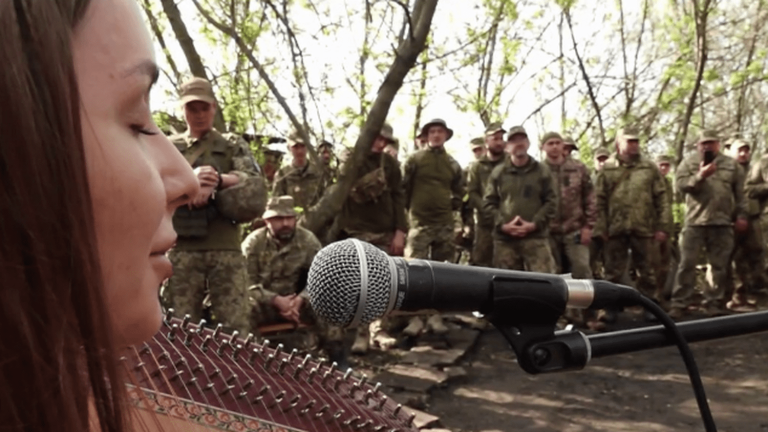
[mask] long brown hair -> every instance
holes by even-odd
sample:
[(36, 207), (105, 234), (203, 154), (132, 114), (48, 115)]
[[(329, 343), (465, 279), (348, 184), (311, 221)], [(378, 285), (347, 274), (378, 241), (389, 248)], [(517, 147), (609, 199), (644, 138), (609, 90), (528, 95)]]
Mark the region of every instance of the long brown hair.
[(124, 383), (119, 372), (112, 344), (108, 313), (104, 306), (102, 277), (99, 269), (79, 112), (80, 106), (71, 48), (72, 33), (88, 6), (90, 0), (1, 0), (0, 5), (0, 183), (0, 431), (85, 431), (89, 429), (89, 401), (93, 401), (100, 428), (104, 431), (124, 431)]

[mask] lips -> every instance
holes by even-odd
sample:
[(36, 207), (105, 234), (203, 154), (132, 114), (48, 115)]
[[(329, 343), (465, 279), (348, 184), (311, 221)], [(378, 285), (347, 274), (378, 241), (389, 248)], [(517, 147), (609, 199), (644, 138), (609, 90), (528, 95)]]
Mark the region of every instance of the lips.
[(158, 247), (153, 249), (150, 256), (161, 256), (166, 254), (169, 250), (175, 246), (177, 237), (175, 235), (164, 242), (160, 243)]

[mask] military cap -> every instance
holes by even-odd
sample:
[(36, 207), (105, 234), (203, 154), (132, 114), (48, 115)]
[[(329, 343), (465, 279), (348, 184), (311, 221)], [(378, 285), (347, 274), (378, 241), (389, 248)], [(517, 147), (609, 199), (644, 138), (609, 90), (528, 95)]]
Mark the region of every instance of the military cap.
[(672, 164), (672, 159), (669, 155), (665, 155), (663, 154), (656, 157), (656, 163), (659, 164)]
[(323, 147), (328, 147), (333, 150), (334, 144), (326, 140), (322, 140), (318, 147), (318, 149), (322, 148)]
[(603, 147), (600, 147), (595, 150), (594, 154), (594, 158), (598, 159), (602, 157), (608, 158), (610, 155), (609, 151)]
[(295, 145), (300, 144), (305, 145), (307, 144), (298, 130), (293, 129), (289, 134), (287, 138), (287, 145), (289, 148), (294, 146)]
[(503, 127), (501, 122), (493, 122), (488, 125), (485, 131), (485, 136), (489, 136), (499, 132), (505, 133), (506, 131)]
[(621, 129), (620, 129), (618, 133), (618, 137), (625, 140), (639, 140), (639, 132), (637, 129), (630, 127), (625, 127)]
[(385, 139), (390, 144), (395, 140), (393, 132), (393, 129), (391, 125), (387, 123), (384, 123), (380, 131), (379, 136)]
[(557, 139), (563, 142), (563, 138), (559, 133), (555, 132), (546, 132), (541, 139), (541, 143), (542, 145), (548, 141), (552, 139)]
[(564, 136), (562, 139), (564, 145), (568, 145), (572, 146), (575, 150), (578, 150), (578, 147), (572, 137), (568, 136)]
[(277, 217), (293, 217), (297, 216), (296, 210), (294, 208), (294, 200), (292, 196), (288, 195), (276, 197), (271, 197), (267, 204), (266, 209), (261, 219), (267, 219)]
[(470, 145), (473, 150), (479, 147), (483, 147), (485, 145), (485, 141), (484, 138), (476, 137), (478, 138), (474, 138), (470, 141)]
[(521, 126), (515, 126), (509, 129), (507, 136), (507, 141), (509, 141), (516, 135), (522, 135), (526, 137), (527, 138), (528, 137), (527, 133), (523, 127)]
[(212, 87), (209, 81), (203, 78), (194, 77), (181, 84), (180, 89), (180, 98), (182, 105), (186, 105), (188, 103), (196, 101), (201, 101), (212, 105), (215, 101), (215, 98)]
[(743, 147), (751, 147), (750, 143), (748, 141), (741, 139), (736, 139), (731, 142), (733, 150), (737, 150)]
[(447, 127), (447, 123), (442, 119), (438, 119), (434, 119), (428, 122), (422, 127), (420, 132), (419, 137), (424, 137), (425, 139), (428, 135), (429, 128), (433, 126), (441, 126), (447, 130), (448, 134), (446, 141), (451, 139), (455, 131)]
[(702, 130), (699, 134), (697, 141), (697, 143), (701, 143), (708, 142), (717, 141), (719, 142), (720, 140), (716, 131), (712, 130)]

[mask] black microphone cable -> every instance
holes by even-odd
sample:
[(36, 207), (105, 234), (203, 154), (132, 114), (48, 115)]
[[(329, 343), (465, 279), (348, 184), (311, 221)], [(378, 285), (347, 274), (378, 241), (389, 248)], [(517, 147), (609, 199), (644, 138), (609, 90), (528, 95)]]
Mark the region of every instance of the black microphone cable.
[[(717, 428), (710, 409), (699, 370), (691, 350), (685, 338), (675, 323), (659, 305), (633, 288), (604, 281), (594, 280), (595, 288), (614, 289), (618, 297), (623, 297), (620, 302), (626, 305), (634, 304), (642, 306), (656, 317), (673, 337), (684, 362), (692, 386), (703, 423), (707, 432), (717, 432)], [(602, 305), (617, 304), (608, 301)], [(603, 307), (592, 307), (598, 309)]]

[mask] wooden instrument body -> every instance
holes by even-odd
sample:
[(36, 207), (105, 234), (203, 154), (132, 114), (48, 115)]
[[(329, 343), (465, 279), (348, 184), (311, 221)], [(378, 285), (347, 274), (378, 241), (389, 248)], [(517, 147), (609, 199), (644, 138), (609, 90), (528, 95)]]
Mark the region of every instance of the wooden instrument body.
[(131, 347), (123, 358), (133, 376), (135, 385), (129, 385), (129, 397), (137, 408), (153, 411), (165, 421), (184, 422), (175, 429), (184, 431), (211, 430), (254, 432), (345, 431), (404, 432), (413, 430), (413, 417), (380, 391), (380, 385), (372, 386), (365, 378), (354, 378), (349, 371), (343, 373), (325, 362), (282, 351), (282, 346), (270, 347), (268, 341), (258, 345), (251, 334), (244, 340), (221, 332), (221, 326), (214, 330), (175, 318), (167, 317), (160, 332), (149, 342), (140, 347)]

